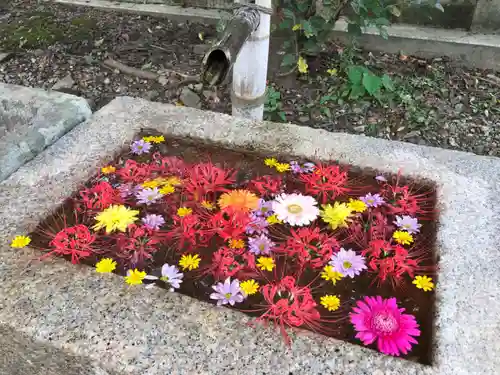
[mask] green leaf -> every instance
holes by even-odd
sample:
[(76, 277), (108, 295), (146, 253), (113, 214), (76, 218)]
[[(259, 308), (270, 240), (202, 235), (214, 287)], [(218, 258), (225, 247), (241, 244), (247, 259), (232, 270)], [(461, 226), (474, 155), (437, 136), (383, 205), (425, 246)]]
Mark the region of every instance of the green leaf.
[(292, 28), (293, 24), (293, 21), (290, 19), (284, 19), (283, 21), (279, 23), (279, 29), (283, 30), (287, 30)]
[(382, 79), (373, 74), (369, 72), (364, 72), (362, 82), (364, 87), (369, 94), (373, 96), (378, 91), (379, 91), (382, 85)]
[(358, 36), (362, 35), (362, 31), (360, 26), (356, 24), (352, 23), (349, 23), (348, 26), (347, 30), (349, 34), (356, 36)]
[(285, 122), (286, 122), (286, 116), (285, 112), (281, 111), (277, 113), (281, 120)]
[(309, 39), (305, 41), (303, 48), (306, 53), (310, 55), (314, 55), (318, 54), (321, 50), (321, 48), (318, 44), (317, 40), (313, 39)]
[(392, 14), (396, 17), (400, 17), (401, 16), (401, 12), (399, 8), (397, 6), (393, 5), (392, 5), (388, 7), (388, 8), (391, 14)]
[(378, 26), (388, 26), (390, 25), (390, 21), (386, 18), (382, 17), (378, 18), (377, 18), (374, 23)]
[(308, 20), (304, 20), (301, 24), (302, 24), (302, 28), (307, 38), (308, 38), (315, 35), (316, 34), (314, 29), (312, 25)]
[(322, 108), (321, 107), (321, 112), (329, 118), (332, 118), (332, 116), (330, 108), (326, 107)]
[(381, 81), (384, 88), (391, 92), (395, 90), (395, 87), (393, 82), (391, 78), (386, 74), (385, 73), (382, 77)]
[(286, 54), (283, 58), (281, 65), (282, 67), (286, 67), (291, 66), (296, 64), (296, 59), (294, 54)]
[(299, 12), (305, 12), (309, 9), (310, 3), (306, 1), (304, 2), (298, 2), (296, 5)]
[(357, 66), (349, 66), (348, 69), (348, 77), (352, 85), (360, 85), (362, 81), (363, 75), (367, 70), (365, 67)]
[(385, 27), (380, 27), (378, 28), (380, 36), (385, 39), (387, 40), (389, 36), (387, 31)]
[(283, 10), (283, 14), (285, 19), (291, 19), (294, 24), (296, 19), (295, 14), (292, 10), (286, 8), (284, 9)]
[(351, 99), (356, 99), (361, 97), (364, 96), (365, 92), (366, 92), (365, 88), (361, 85), (353, 85), (351, 88), (351, 89), (349, 97)]
[(324, 18), (318, 15), (317, 15), (310, 17), (309, 21), (316, 33), (319, 31), (323, 30), (326, 28), (331, 29), (331, 25), (328, 25)]

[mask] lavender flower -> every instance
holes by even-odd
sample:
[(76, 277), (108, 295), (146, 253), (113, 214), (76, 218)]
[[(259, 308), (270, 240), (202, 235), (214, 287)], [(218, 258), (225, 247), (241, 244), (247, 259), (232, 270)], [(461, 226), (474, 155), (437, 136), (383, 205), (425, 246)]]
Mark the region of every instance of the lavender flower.
[(402, 215), (404, 216), (396, 216), (396, 221), (395, 219), (394, 224), (404, 231), (405, 229), (408, 233), (413, 234), (420, 232), (420, 230), (421, 224), (418, 223), (418, 219), (407, 215)]
[(270, 240), (266, 235), (262, 234), (258, 237), (248, 238), (249, 251), (255, 255), (264, 254), (268, 255), (272, 250), (275, 245), (275, 243)]
[(135, 194), (136, 197), (138, 201), (136, 202), (139, 204), (144, 204), (149, 205), (154, 203), (159, 199), (163, 196), (162, 195), (159, 191), (158, 188), (154, 187), (156, 188), (145, 188)]
[(137, 140), (132, 143), (131, 148), (132, 153), (139, 155), (150, 152), (151, 147), (151, 143), (147, 142), (146, 142), (142, 139), (138, 140)]
[(251, 235), (253, 234), (257, 234), (268, 233), (268, 231), (267, 227), (269, 224), (266, 219), (267, 218), (263, 217), (257, 216), (253, 214), (251, 215), (252, 221), (247, 225), (246, 229), (246, 233)]
[(220, 282), (212, 286), (215, 293), (210, 294), (210, 299), (217, 300), (217, 306), (228, 304), (228, 303), (232, 306), (236, 303), (242, 302), (245, 298), (245, 297), (240, 287), (238, 279), (234, 279), (231, 283), (230, 277), (225, 280), (225, 283)]
[(303, 164), (303, 173), (312, 173), (315, 169), (316, 168), (315, 164), (310, 162), (307, 162)]
[(142, 218), (142, 222), (146, 228), (153, 230), (158, 230), (165, 222), (164, 218), (160, 215), (154, 214), (149, 214)]
[(298, 163), (297, 161), (290, 161), (290, 166), (293, 173), (302, 173), (302, 169)]
[(387, 182), (387, 179), (382, 175), (378, 175), (374, 178), (378, 181), (383, 182)]
[[(174, 291), (174, 289), (180, 288), (180, 283), (182, 283), (184, 274), (180, 272), (178, 268), (174, 265), (164, 264), (161, 270), (161, 278), (153, 275), (146, 275), (144, 279), (153, 280), (160, 280), (164, 282), (170, 286), (170, 292)], [(151, 284), (146, 287), (149, 288), (155, 284)]]
[(314, 163), (308, 162), (304, 163), (302, 166), (296, 161), (291, 161), (290, 164), (291, 169), (293, 173), (310, 173), (314, 171), (315, 167)]
[(253, 210), (253, 215), (260, 217), (267, 217), (271, 216), (273, 212), (272, 209), (272, 201), (266, 201), (263, 199), (259, 199), (259, 204), (258, 208), (254, 211)]
[(329, 263), (334, 269), (336, 271), (340, 273), (345, 277), (348, 276), (352, 278), (355, 276), (360, 274), (362, 270), (367, 268), (365, 264), (365, 259), (363, 256), (357, 255), (355, 251), (351, 250), (346, 250), (342, 247), (339, 252), (335, 254), (333, 254)]
[(368, 207), (377, 207), (385, 203), (384, 199), (379, 195), (381, 194), (373, 194), (369, 193), (364, 196), (365, 197), (360, 197), (360, 200), (364, 202)]

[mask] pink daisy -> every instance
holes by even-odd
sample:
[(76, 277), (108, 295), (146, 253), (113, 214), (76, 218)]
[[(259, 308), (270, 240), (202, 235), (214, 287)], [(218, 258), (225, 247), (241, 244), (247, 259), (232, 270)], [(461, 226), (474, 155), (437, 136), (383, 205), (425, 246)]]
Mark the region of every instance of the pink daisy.
[(364, 345), (369, 345), (373, 343), (377, 340), (377, 346), (380, 352), (390, 355), (398, 356), (401, 354), (406, 354), (411, 350), (412, 344), (418, 344), (413, 336), (419, 336), (420, 332), (419, 327), (414, 316), (409, 314), (403, 314), (405, 308), (398, 308), (396, 298), (383, 299), (380, 295), (375, 297), (366, 297), (362, 300), (357, 301), (357, 305), (350, 314), (350, 319), (357, 333), (356, 338), (360, 339)]

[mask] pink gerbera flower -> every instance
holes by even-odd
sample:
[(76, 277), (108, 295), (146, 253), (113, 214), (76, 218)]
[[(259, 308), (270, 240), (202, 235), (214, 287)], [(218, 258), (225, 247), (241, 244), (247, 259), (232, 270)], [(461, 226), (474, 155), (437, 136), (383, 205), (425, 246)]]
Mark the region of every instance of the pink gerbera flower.
[(411, 350), (412, 344), (418, 344), (413, 336), (419, 336), (420, 332), (419, 327), (414, 316), (409, 314), (403, 314), (405, 308), (398, 308), (396, 298), (383, 299), (380, 295), (376, 297), (366, 297), (362, 300), (357, 301), (357, 305), (350, 314), (350, 319), (357, 333), (356, 338), (360, 339), (364, 345), (372, 344), (376, 340), (379, 351), (385, 354), (397, 356), (401, 354), (406, 354)]

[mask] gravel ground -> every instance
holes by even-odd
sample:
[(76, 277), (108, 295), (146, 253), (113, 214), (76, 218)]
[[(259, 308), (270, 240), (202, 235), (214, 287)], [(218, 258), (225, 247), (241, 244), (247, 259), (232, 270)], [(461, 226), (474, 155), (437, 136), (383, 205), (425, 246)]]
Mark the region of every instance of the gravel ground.
[[(199, 24), (179, 24), (151, 17), (95, 11), (88, 8), (70, 8), (53, 4), (39, 4), (33, 0), (16, 0), (0, 5), (0, 81), (34, 87), (52, 88), (82, 96), (90, 100), (96, 110), (117, 96), (128, 95), (169, 103), (180, 103), (215, 111), (230, 112), (229, 90), (227, 84), (215, 90), (200, 85), (182, 85), (184, 77), (172, 72), (190, 75), (198, 74), (203, 54), (217, 35), (215, 27)], [(341, 74), (330, 78), (325, 69), (339, 66), (339, 46), (332, 43), (332, 50), (316, 59), (309, 60), (310, 74), (306, 76), (290, 75), (278, 78), (278, 68), (273, 57), (269, 76), (271, 84), (281, 93), (280, 105), (287, 121), (331, 131), (342, 131), (472, 152), (483, 155), (500, 156), (500, 74), (487, 71), (469, 70), (455, 67), (444, 58), (427, 61), (405, 56), (362, 53), (358, 61), (373, 70), (389, 74), (398, 85), (398, 101), (382, 104), (368, 98), (354, 102), (319, 103), (325, 94), (341, 91), (347, 79)], [(110, 58), (132, 67), (161, 74), (162, 79), (146, 79), (126, 74), (102, 64)], [(273, 39), (273, 54), (278, 54), (278, 39)], [(2, 60), (2, 52), (11, 54)]]

